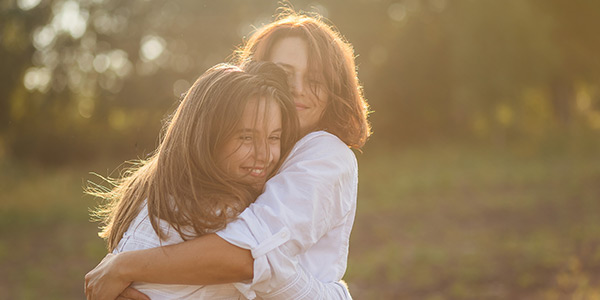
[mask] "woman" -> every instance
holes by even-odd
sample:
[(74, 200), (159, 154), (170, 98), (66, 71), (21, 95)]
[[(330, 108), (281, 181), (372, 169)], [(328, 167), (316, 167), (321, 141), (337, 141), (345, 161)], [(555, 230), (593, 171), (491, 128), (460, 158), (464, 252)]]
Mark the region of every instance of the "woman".
[[(158, 247), (162, 245), (174, 244), (221, 229), (253, 201), (261, 190), (267, 178), (278, 166), (281, 152), (289, 151), (297, 139), (297, 116), (289, 93), (284, 71), (273, 63), (255, 63), (246, 66), (244, 70), (231, 65), (217, 65), (198, 78), (189, 90), (166, 126), (163, 140), (152, 157), (127, 173), (129, 175), (114, 183), (115, 188), (108, 192), (96, 189), (92, 194), (108, 200), (108, 207), (100, 211), (106, 225), (100, 235), (107, 239), (109, 251), (114, 253)], [(147, 284), (133, 285), (154, 299), (207, 298), (231, 298), (239, 296), (239, 291), (232, 285), (191, 286)]]
[[(89, 299), (112, 299), (133, 281), (192, 284), (214, 284), (250, 280), (244, 295), (250, 299), (257, 295), (264, 298), (282, 299), (330, 297), (349, 298), (347, 290), (339, 283), (346, 269), (349, 235), (353, 223), (356, 206), (357, 173), (355, 157), (348, 147), (361, 148), (370, 134), (367, 118), (368, 107), (362, 94), (356, 73), (352, 48), (336, 31), (318, 19), (288, 12), (279, 19), (255, 32), (243, 49), (238, 52), (237, 63), (243, 65), (252, 60), (276, 62), (286, 70), (304, 136), (295, 146), (277, 174), (268, 181), (262, 195), (223, 230), (177, 245), (110, 256), (86, 276), (86, 293)], [(136, 297), (135, 291), (128, 288), (122, 296)]]

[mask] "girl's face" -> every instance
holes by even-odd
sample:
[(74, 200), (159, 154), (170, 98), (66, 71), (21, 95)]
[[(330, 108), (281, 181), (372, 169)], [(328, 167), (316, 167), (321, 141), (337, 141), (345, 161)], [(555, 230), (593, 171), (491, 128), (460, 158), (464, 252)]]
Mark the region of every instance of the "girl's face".
[(240, 179), (245, 182), (261, 189), (268, 176), (274, 169), (280, 158), (280, 139), (282, 131), (282, 115), (279, 107), (274, 100), (263, 98), (255, 98), (248, 101), (245, 108), (240, 122), (240, 126), (230, 139), (225, 142), (222, 150), (217, 155), (219, 166), (231, 177)]
[(320, 120), (326, 105), (326, 98), (324, 90), (321, 86), (322, 82), (321, 78), (323, 74), (312, 74), (308, 68), (308, 51), (306, 42), (301, 37), (286, 37), (277, 41), (273, 46), (271, 54), (270, 61), (277, 63), (288, 73), (289, 83), (296, 107), (302, 132), (306, 133), (312, 130), (316, 127)]

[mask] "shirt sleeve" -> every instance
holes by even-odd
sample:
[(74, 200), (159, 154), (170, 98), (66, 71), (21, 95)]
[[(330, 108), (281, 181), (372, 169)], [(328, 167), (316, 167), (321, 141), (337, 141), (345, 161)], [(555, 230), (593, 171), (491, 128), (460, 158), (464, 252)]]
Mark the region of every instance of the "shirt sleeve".
[[(336, 137), (327, 133), (312, 133), (298, 142), (277, 174), (267, 182), (264, 193), (235, 220), (217, 234), (234, 245), (251, 250), (254, 260), (254, 277), (251, 284), (253, 290), (264, 295), (276, 293), (281, 290), (295, 286), (309, 285), (317, 291), (328, 290), (327, 285), (316, 280), (298, 265), (295, 256), (307, 250), (316, 243), (330, 230), (341, 223), (356, 205), (357, 173), (356, 159), (352, 151)], [(331, 286), (333, 292), (339, 290), (340, 285), (334, 282)]]
[[(333, 300), (336, 299), (352, 299), (346, 284), (341, 281), (331, 281), (323, 282), (318, 280), (297, 262), (297, 257), (290, 257), (283, 254), (279, 248), (277, 248), (254, 260), (256, 265), (257, 260), (260, 264), (272, 266), (270, 272), (260, 272), (262, 278), (256, 280), (256, 276), (252, 283), (234, 283), (234, 285), (246, 298), (251, 299), (256, 298), (274, 300), (304, 299), (308, 300), (321, 299)], [(271, 276), (264, 276), (267, 274)]]
[[(307, 300), (320, 299), (352, 299), (345, 283), (336, 281), (328, 282), (322, 282), (318, 280), (307, 271), (300, 265), (296, 264), (295, 268), (296, 274), (286, 280), (280, 282), (284, 283), (275, 289), (265, 293), (260, 288), (256, 288), (256, 293), (261, 299), (270, 300), (305, 299)], [(271, 259), (278, 254), (269, 253), (268, 255)]]

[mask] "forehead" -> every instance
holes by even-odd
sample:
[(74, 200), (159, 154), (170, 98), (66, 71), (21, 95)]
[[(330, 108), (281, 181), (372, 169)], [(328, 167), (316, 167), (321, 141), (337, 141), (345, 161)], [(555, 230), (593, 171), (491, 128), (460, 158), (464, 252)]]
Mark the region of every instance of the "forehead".
[(243, 127), (251, 128), (258, 124), (274, 124), (281, 123), (281, 108), (276, 100), (269, 96), (264, 96), (262, 97), (253, 97), (248, 100), (245, 106), (240, 120)]
[(284, 67), (289, 66), (299, 69), (307, 70), (308, 66), (308, 49), (306, 41), (300, 37), (293, 36), (289, 37), (282, 37), (274, 42), (270, 52), (269, 60), (283, 65)]

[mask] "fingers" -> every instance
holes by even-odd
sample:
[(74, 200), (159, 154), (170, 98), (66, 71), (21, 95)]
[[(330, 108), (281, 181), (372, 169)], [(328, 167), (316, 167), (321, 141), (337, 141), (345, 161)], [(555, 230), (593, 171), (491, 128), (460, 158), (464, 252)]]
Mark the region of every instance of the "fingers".
[(91, 300), (91, 291), (89, 289), (89, 284), (90, 276), (89, 272), (85, 275), (84, 286), (84, 291), (87, 300)]
[(140, 300), (151, 300), (148, 296), (133, 288), (132, 287), (128, 287), (120, 294), (118, 299), (122, 297), (125, 299)]

